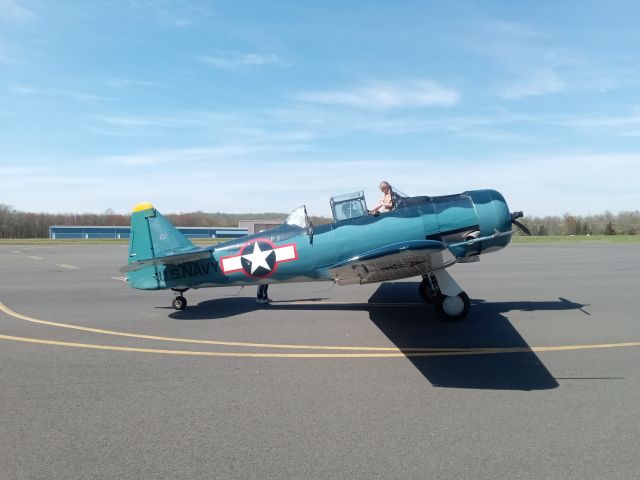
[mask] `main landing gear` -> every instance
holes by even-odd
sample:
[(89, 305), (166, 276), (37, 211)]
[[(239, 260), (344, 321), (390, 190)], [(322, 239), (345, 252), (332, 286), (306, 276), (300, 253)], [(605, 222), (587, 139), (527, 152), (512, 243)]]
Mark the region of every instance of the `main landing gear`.
[(445, 269), (441, 269), (423, 276), (423, 280), (419, 285), (419, 294), (423, 301), (430, 304), (434, 304), (436, 310), (441, 318), (448, 321), (455, 321), (464, 319), (468, 314), (470, 307), (470, 301), (468, 296)]
[(185, 297), (181, 295), (189, 289), (172, 289), (176, 294), (176, 295), (173, 300), (172, 303), (173, 308), (180, 311), (184, 310), (187, 306), (187, 301)]

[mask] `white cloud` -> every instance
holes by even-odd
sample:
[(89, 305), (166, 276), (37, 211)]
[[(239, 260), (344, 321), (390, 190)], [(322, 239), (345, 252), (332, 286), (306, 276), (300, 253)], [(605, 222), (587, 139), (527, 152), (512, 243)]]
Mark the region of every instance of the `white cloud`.
[(531, 25), (517, 22), (485, 17), (480, 21), (480, 25), (483, 30), (493, 32), (498, 35), (515, 39), (538, 39), (546, 37), (546, 36), (543, 32)]
[(296, 100), (310, 103), (334, 105), (375, 110), (382, 110), (398, 108), (418, 108), (436, 106), (452, 106), (457, 104), (459, 100), (459, 93), (430, 80), (404, 80), (393, 83), (384, 81), (374, 81), (364, 85), (350, 89), (300, 92), (292, 97)]
[(197, 166), (212, 166), (217, 162), (236, 162), (242, 159), (249, 161), (255, 160), (256, 158), (280, 154), (304, 151), (306, 147), (302, 144), (292, 143), (288, 144), (279, 143), (277, 144), (246, 144), (211, 146), (207, 147), (159, 150), (132, 154), (103, 157), (98, 161), (107, 165), (134, 166), (151, 166), (169, 164), (174, 164), (180, 168), (187, 168)]
[[(328, 200), (333, 195), (364, 189), (369, 203), (376, 202), (380, 194), (376, 185), (384, 178), (409, 195), (443, 195), (484, 188), (496, 189), (503, 194), (512, 210), (523, 210), (527, 216), (561, 215), (566, 212), (577, 214), (593, 214), (605, 211), (636, 210), (640, 204), (640, 153), (624, 155), (537, 155), (473, 162), (466, 158), (355, 158), (335, 153), (310, 162), (300, 155), (284, 155), (294, 152), (294, 145), (279, 151), (277, 146), (247, 147), (238, 145), (193, 149), (175, 149), (103, 158), (80, 159), (74, 164), (65, 163), (63, 176), (60, 166), (53, 168), (34, 165), (0, 168), (4, 184), (2, 202), (21, 210), (80, 211), (104, 211), (107, 207), (126, 214), (139, 201), (149, 201), (165, 212), (192, 211), (258, 212), (273, 211), (287, 212), (304, 202), (311, 214), (330, 215)], [(24, 193), (38, 188), (38, 196)]]
[(470, 32), (465, 41), (467, 48), (492, 62), (488, 66), (494, 70), (492, 83), (499, 97), (512, 100), (535, 96), (555, 94), (567, 90), (576, 77), (585, 75), (588, 68), (585, 54), (574, 48), (569, 48), (553, 43), (554, 38), (533, 25), (484, 18), (476, 26), (478, 30)]
[(110, 126), (127, 128), (144, 127), (190, 127), (205, 126), (209, 124), (205, 115), (197, 118), (192, 115), (181, 115), (180, 113), (170, 116), (156, 116), (132, 115), (106, 116), (98, 117), (98, 120)]
[(149, 81), (130, 78), (115, 77), (104, 80), (104, 82), (108, 87), (113, 88), (142, 87), (140, 88), (167, 88), (167, 86), (163, 84), (157, 82), (153, 82)]
[(102, 97), (84, 92), (68, 89), (44, 87), (41, 87), (29, 85), (18, 85), (14, 84), (9, 86), (11, 91), (16, 94), (26, 96), (43, 96), (68, 99), (85, 103), (94, 103), (103, 99)]
[(565, 83), (559, 74), (551, 68), (544, 67), (532, 68), (526, 73), (523, 71), (522, 77), (516, 81), (509, 82), (500, 88), (500, 96), (507, 99), (517, 99), (532, 96), (537, 96), (555, 93), (562, 91), (565, 87)]
[(524, 143), (536, 141), (536, 139), (530, 135), (515, 133), (509, 131), (499, 130), (489, 130), (481, 128), (469, 128), (468, 130), (464, 130), (457, 132), (457, 135), (461, 137), (475, 139), (487, 142), (496, 143)]
[[(520, 114), (515, 114), (491, 108), (472, 113), (459, 114), (435, 112), (395, 110), (337, 109), (325, 105), (299, 104), (286, 108), (276, 109), (266, 113), (253, 115), (245, 122), (261, 121), (272, 130), (285, 128), (305, 130), (318, 138), (347, 136), (354, 133), (366, 133), (375, 134), (377, 142), (384, 136), (397, 136), (421, 133), (432, 133), (447, 132), (459, 135), (471, 135), (479, 133), (481, 129), (486, 133), (485, 140), (490, 134), (489, 128), (493, 127), (497, 130), (495, 134), (501, 136), (504, 141), (508, 133), (504, 129), (511, 125), (531, 121), (531, 117)], [(512, 135), (510, 140), (516, 140)]]
[(224, 52), (220, 52), (214, 55), (202, 55), (196, 58), (198, 61), (209, 66), (224, 70), (237, 70), (243, 68), (266, 66), (274, 66), (287, 67), (291, 65), (275, 54), (270, 53), (266, 54), (254, 53)]
[[(150, 136), (160, 134), (158, 130), (177, 129), (183, 129), (190, 133), (205, 132), (210, 139), (212, 132), (223, 132), (226, 136), (234, 129), (233, 125), (246, 125), (249, 120), (241, 116), (239, 117), (237, 113), (184, 111), (175, 111), (157, 115), (134, 114), (96, 115), (92, 117), (95, 122), (84, 126), (83, 128), (94, 133), (112, 136)], [(161, 135), (167, 135), (163, 131)]]
[(20, 21), (26, 21), (31, 20), (35, 18), (35, 14), (24, 6), (19, 1), (15, 0), (0, 0), (0, 13), (1, 11), (0, 19)]
[(550, 123), (587, 132), (627, 137), (640, 137), (640, 109), (635, 109), (629, 114), (614, 116), (595, 116), (589, 117), (583, 116), (548, 120)]
[(175, 2), (164, 0), (129, 0), (129, 8), (134, 11), (141, 11), (147, 16), (154, 18), (161, 24), (176, 28), (186, 28), (205, 19), (207, 19), (215, 14), (208, 2), (203, 3), (199, 2), (187, 1)]
[(0, 39), (0, 64), (13, 65), (24, 65), (25, 63), (21, 58), (24, 54), (24, 48), (13, 43), (6, 42)]
[(252, 110), (248, 111), (183, 111), (167, 112), (156, 115), (132, 114), (106, 115), (96, 115), (91, 118), (95, 121), (83, 126), (86, 131), (106, 136), (147, 137), (174, 135), (199, 139), (206, 138), (208, 143), (221, 142), (226, 144), (259, 145), (298, 144), (311, 141), (327, 134), (307, 124), (302, 116), (294, 118), (278, 111), (269, 111)]
[[(540, 154), (515, 157), (509, 160), (484, 161), (464, 167), (465, 174), (452, 178), (449, 169), (442, 168), (444, 163), (430, 171), (429, 183), (434, 185), (438, 194), (445, 194), (455, 181), (459, 189), (493, 188), (502, 191), (512, 210), (523, 210), (529, 216), (560, 215), (566, 212), (577, 214), (601, 213), (605, 210), (637, 210), (640, 203), (640, 191), (636, 188), (640, 183), (640, 153), (632, 154), (563, 155), (553, 154)], [(457, 163), (455, 159), (447, 162), (451, 166)]]

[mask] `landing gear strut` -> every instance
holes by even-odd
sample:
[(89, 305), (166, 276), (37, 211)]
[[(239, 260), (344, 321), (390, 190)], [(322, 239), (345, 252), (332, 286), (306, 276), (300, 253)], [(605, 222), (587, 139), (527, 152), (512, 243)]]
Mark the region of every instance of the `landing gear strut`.
[(187, 300), (182, 294), (188, 290), (186, 289), (171, 289), (176, 292), (176, 295), (173, 300), (172, 303), (173, 308), (180, 311), (184, 310), (187, 306)]
[(431, 304), (435, 303), (440, 291), (435, 276), (432, 274), (428, 274), (423, 276), (423, 281), (419, 285), (419, 294), (422, 300), (426, 303)]
[(434, 305), (439, 315), (443, 320), (452, 321), (456, 321), (464, 319), (468, 314), (470, 307), (470, 301), (468, 296), (449, 274), (446, 270), (442, 269), (423, 276), (423, 280), (419, 286), (419, 293), (422, 299), (427, 303)]

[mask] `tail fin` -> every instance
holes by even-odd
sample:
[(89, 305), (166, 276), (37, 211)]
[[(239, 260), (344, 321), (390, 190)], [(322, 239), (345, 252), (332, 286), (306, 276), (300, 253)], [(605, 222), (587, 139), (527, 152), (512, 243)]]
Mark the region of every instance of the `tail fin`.
[(197, 250), (197, 247), (172, 225), (170, 221), (154, 208), (152, 204), (145, 202), (135, 205), (131, 217), (131, 225), (129, 245), (129, 254), (128, 267), (124, 267), (121, 271), (127, 271), (127, 278), (130, 286), (140, 289), (155, 289), (162, 288), (158, 273), (158, 267), (153, 259), (170, 256), (190, 251)]
[(144, 260), (189, 250), (194, 248), (194, 244), (180, 232), (159, 212), (150, 203), (145, 202), (135, 205), (131, 218), (131, 225), (129, 247), (129, 262)]

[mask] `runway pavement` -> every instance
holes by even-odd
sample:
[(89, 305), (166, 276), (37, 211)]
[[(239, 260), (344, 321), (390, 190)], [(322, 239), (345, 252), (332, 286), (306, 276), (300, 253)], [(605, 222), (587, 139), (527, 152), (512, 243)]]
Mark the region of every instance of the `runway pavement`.
[(126, 245), (0, 246), (0, 479), (140, 479), (412, 478), (465, 479), (526, 478), (635, 479), (640, 462), (640, 315), (640, 245), (513, 245), (474, 264), (457, 265), (449, 270), (473, 299), (470, 315), (464, 322), (442, 323), (432, 308), (419, 302), (416, 279), (377, 285), (341, 287), (325, 283), (274, 285), (269, 292), (275, 303), (262, 309), (255, 304), (255, 287), (208, 289), (186, 292), (190, 307), (182, 313), (170, 308), (171, 293), (135, 291), (127, 286), (118, 270), (126, 261)]

